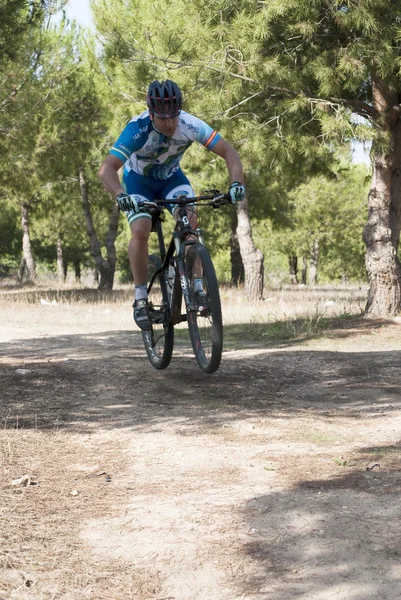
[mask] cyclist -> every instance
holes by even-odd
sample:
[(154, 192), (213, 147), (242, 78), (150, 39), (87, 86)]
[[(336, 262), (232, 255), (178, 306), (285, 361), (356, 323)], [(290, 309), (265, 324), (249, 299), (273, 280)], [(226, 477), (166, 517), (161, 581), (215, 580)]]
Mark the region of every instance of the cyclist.
[[(233, 204), (244, 199), (245, 195), (244, 176), (241, 162), (238, 152), (214, 130), (200, 119), (182, 110), (182, 95), (178, 85), (170, 80), (164, 81), (153, 81), (149, 86), (146, 100), (148, 109), (128, 123), (99, 169), (98, 175), (103, 185), (116, 200), (121, 210), (125, 212), (131, 229), (131, 238), (128, 249), (129, 260), (135, 283), (134, 320), (141, 329), (149, 330), (151, 325), (148, 307), (147, 290), (148, 240), (151, 230), (152, 222), (150, 213), (139, 211), (138, 202), (145, 200), (151, 201), (155, 199), (174, 199), (181, 195), (194, 196), (189, 180), (180, 169), (180, 162), (184, 153), (195, 140), (225, 160), (227, 165), (231, 184), (228, 192)], [(202, 280), (195, 281), (195, 292), (202, 291)], [(197, 223), (195, 213), (191, 218), (191, 227), (196, 229)], [(123, 181), (121, 183), (117, 172), (124, 165)], [(167, 205), (168, 210), (174, 215), (174, 205)]]

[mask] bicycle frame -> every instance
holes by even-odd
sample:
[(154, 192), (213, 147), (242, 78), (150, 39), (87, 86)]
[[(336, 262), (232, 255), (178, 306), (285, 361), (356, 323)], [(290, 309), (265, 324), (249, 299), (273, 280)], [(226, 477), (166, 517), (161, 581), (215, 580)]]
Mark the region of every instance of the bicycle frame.
[[(174, 346), (174, 325), (187, 320), (192, 347), (199, 366), (204, 373), (213, 373), (219, 368), (222, 354), (223, 328), (217, 277), (210, 255), (204, 244), (201, 228), (192, 229), (188, 213), (192, 209), (188, 206), (200, 200), (215, 208), (230, 202), (228, 195), (222, 195), (217, 191), (213, 195), (190, 198), (183, 196), (173, 200), (168, 199), (142, 202), (140, 209), (149, 211), (152, 216), (152, 230), (157, 233), (159, 249), (159, 254), (150, 256), (148, 274), (151, 278), (148, 285), (149, 307), (152, 325), (149, 331), (143, 331), (142, 335), (148, 357), (153, 367), (157, 369), (165, 369), (170, 363)], [(178, 205), (175, 213), (176, 225), (167, 246), (162, 229), (163, 214), (162, 206), (170, 203)], [(158, 289), (152, 290), (155, 280), (160, 283), (162, 300), (160, 304)], [(183, 300), (186, 306), (182, 314)]]
[[(174, 281), (170, 307), (170, 317), (174, 325), (187, 320), (187, 313), (181, 314), (181, 296), (178, 290), (182, 293), (187, 311), (192, 311), (196, 309), (191, 301), (189, 295), (187, 277), (185, 271), (185, 249), (187, 246), (198, 242), (204, 245), (203, 233), (201, 229), (192, 230), (190, 224), (186, 207), (183, 206), (178, 208), (178, 217), (176, 227), (172, 235), (167, 251), (162, 229), (162, 223), (160, 217), (160, 212), (156, 213), (154, 219), (155, 229), (157, 234), (162, 266), (159, 270), (154, 273), (148, 287), (148, 293), (152, 287), (154, 281), (161, 271), (167, 271), (171, 260), (175, 253), (176, 267), (176, 274), (178, 271), (180, 286), (178, 287)], [(195, 239), (188, 240), (188, 236), (194, 236)]]

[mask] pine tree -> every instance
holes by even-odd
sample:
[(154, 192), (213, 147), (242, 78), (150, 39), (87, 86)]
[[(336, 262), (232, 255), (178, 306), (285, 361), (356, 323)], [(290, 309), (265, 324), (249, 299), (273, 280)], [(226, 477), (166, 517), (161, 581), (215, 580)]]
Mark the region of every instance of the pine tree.
[[(228, 141), (237, 147), (241, 131), (234, 135), (229, 122), (224, 124), (221, 115), (229, 100), (216, 97), (216, 91), (220, 86), (220, 82), (213, 79), (213, 71), (205, 71), (205, 66), (212, 52), (220, 52), (221, 41), (216, 33), (220, 21), (212, 22), (219, 13), (211, 3), (177, 1), (173, 4), (165, 0), (158, 0), (150, 5), (144, 0), (124, 2), (114, 0), (107, 4), (99, 0), (93, 4), (96, 26), (104, 41), (104, 53), (106, 64), (121, 106), (118, 115), (126, 114), (129, 108), (131, 115), (144, 110), (147, 85), (152, 79), (174, 79), (183, 90), (185, 100), (184, 107), (217, 128)], [(252, 298), (260, 298), (263, 290), (263, 257), (253, 243), (248, 203), (244, 202), (238, 208), (238, 238), (245, 270), (245, 290)], [(194, 184), (206, 180), (199, 172), (199, 164), (206, 171), (214, 171), (212, 165), (216, 160), (216, 156), (205, 152), (201, 159), (195, 147), (187, 153), (183, 165)], [(228, 177), (222, 161), (217, 178), (223, 183), (222, 189), (228, 189)], [(225, 220), (230, 228), (231, 216), (227, 212)], [(205, 185), (210, 188), (212, 183), (210, 179)], [(205, 224), (209, 220), (205, 215)]]
[[(198, 110), (206, 116), (221, 110), (221, 117), (243, 140), (247, 156), (257, 161), (261, 170), (271, 164), (287, 165), (297, 156), (303, 156), (306, 161), (327, 160), (334, 145), (348, 147), (352, 139), (372, 139), (373, 178), (369, 195), (368, 219), (364, 229), (366, 249), (366, 266), (370, 288), (366, 310), (368, 316), (392, 316), (401, 310), (401, 267), (397, 257), (401, 224), (401, 143), (400, 104), (401, 99), (400, 48), (401, 0), (328, 1), (324, 0), (273, 0), (257, 3), (246, 0), (195, 0), (190, 3), (178, 0), (173, 3), (157, 0), (150, 5), (143, 0), (125, 2), (114, 0), (106, 6), (99, 0), (95, 2), (98, 28), (108, 41), (107, 51), (116, 73), (129, 73), (136, 101), (144, 92), (144, 82), (154, 75), (174, 73)], [(258, 177), (257, 167), (252, 170), (252, 177)], [(258, 127), (264, 132), (261, 136), (255, 133)], [(254, 151), (262, 145), (264, 152)]]

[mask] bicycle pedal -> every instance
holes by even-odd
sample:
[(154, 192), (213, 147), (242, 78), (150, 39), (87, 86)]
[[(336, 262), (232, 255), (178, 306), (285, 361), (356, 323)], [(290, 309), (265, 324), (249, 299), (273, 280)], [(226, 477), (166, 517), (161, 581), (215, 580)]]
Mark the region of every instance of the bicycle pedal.
[(164, 320), (164, 316), (162, 312), (153, 309), (150, 313), (152, 323), (159, 324), (163, 324)]

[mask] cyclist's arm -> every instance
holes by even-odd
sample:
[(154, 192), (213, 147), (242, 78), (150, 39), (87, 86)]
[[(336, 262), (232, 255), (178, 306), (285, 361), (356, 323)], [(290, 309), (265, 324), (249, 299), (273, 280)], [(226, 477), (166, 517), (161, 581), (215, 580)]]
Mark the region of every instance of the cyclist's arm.
[(230, 177), (230, 182), (237, 181), (243, 183), (244, 181), (244, 174), (242, 165), (240, 157), (238, 153), (235, 148), (224, 139), (220, 137), (218, 140), (210, 150), (212, 152), (223, 158), (226, 162)]
[(109, 192), (114, 198), (120, 193), (125, 191), (120, 182), (118, 174), (119, 169), (124, 165), (124, 162), (114, 155), (109, 154), (104, 161), (101, 166), (98, 172), (98, 175), (103, 185)]

